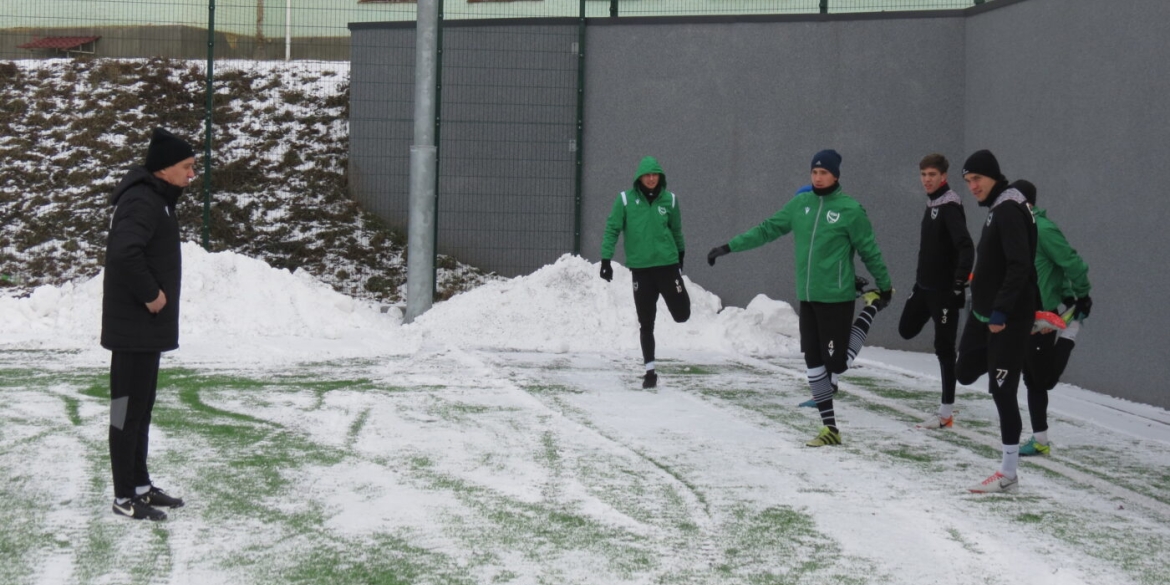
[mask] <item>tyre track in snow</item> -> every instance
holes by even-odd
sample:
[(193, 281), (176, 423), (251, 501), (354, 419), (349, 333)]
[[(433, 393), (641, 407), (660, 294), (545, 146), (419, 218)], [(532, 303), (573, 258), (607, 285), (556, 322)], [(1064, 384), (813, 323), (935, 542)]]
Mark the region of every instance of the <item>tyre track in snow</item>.
[[(619, 435), (605, 431), (587, 417), (587, 411), (570, 404), (560, 404), (560, 400), (552, 401), (571, 410), (559, 410), (544, 400), (521, 387), (513, 385), (515, 391), (525, 396), (551, 415), (576, 426), (578, 430), (590, 434), (609, 447), (611, 453), (631, 455), (642, 461), (658, 475), (679, 492), (689, 496), (687, 519), (697, 526), (701, 535), (693, 546), (699, 550), (698, 558), (686, 559), (702, 570), (709, 570), (717, 564), (719, 559), (717, 539), (718, 529), (708, 496), (682, 473), (649, 452), (623, 440)], [(519, 377), (530, 378), (528, 371), (533, 365), (511, 363), (504, 354), (485, 352), (479, 355), (482, 367), (495, 369), (500, 372), (497, 378), (513, 380)], [(668, 540), (676, 538), (677, 527), (663, 528), (677, 522), (678, 518), (660, 517), (661, 525), (652, 527)], [(613, 391), (613, 386), (595, 386), (581, 389), (586, 392), (598, 395)], [(646, 396), (659, 396), (648, 392)]]

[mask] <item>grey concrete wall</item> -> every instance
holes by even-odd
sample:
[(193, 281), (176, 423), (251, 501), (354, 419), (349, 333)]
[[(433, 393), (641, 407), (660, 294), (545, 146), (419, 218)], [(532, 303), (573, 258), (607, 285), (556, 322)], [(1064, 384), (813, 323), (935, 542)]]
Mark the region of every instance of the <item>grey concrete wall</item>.
[(1032, 0), (973, 15), (967, 22), (967, 91), (964, 102), (966, 135), (965, 150), (992, 148), (1009, 179), (1026, 178), (1038, 185), (1038, 205), (1046, 210), (1089, 265), (1094, 309), (1079, 339), (1064, 380), (1114, 395), (1170, 408), (1170, 364), (1163, 340), (1170, 325), (1170, 306), (1164, 293), (1170, 285), (1164, 254), (1170, 247), (1170, 233), (1164, 224), (1170, 215), (1170, 202), (1163, 190), (1170, 181), (1170, 131), (1170, 35), (1166, 34), (1170, 3), (1163, 0), (1133, 0), (1105, 3), (1092, 0)]
[[(934, 151), (961, 162), (963, 156), (964, 22), (957, 12), (948, 17), (816, 20), (761, 23), (602, 25), (588, 27), (583, 256), (598, 260), (604, 219), (617, 193), (631, 184), (638, 159), (646, 154), (658, 157), (681, 204), (688, 251), (686, 271), (690, 278), (732, 305), (743, 306), (759, 293), (795, 303), (794, 245), (790, 236), (758, 249), (725, 257), (713, 268), (705, 263), (706, 252), (771, 216), (809, 181), (812, 155), (822, 148), (834, 148), (843, 155), (841, 185), (867, 209), (901, 301), (913, 286), (920, 217), (926, 200), (918, 179), (918, 160)], [(876, 319), (871, 342), (884, 346), (929, 350), (929, 338), (906, 344), (895, 333), (899, 304)]]

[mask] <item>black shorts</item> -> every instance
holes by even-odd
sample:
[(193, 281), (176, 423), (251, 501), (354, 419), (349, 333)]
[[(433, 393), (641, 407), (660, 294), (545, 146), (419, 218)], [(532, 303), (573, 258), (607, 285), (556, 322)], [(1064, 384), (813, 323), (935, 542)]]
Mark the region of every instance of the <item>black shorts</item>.
[(854, 318), (855, 301), (831, 303), (800, 301), (799, 324), (801, 340), (801, 349), (805, 356), (806, 364), (810, 368), (824, 365), (829, 372), (840, 374), (847, 369), (847, 355)]

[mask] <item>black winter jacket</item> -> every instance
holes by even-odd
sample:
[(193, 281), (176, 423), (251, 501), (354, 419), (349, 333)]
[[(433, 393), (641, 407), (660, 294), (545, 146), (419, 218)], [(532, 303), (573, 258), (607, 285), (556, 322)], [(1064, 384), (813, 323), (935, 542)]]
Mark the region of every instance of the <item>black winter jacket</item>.
[(916, 279), (917, 284), (922, 288), (928, 290), (950, 291), (956, 281), (966, 282), (974, 264), (975, 248), (968, 231), (962, 199), (944, 183), (936, 192), (928, 194), (929, 202), (922, 220)]
[(1022, 194), (1018, 191), (1001, 184), (996, 187), (983, 204), (990, 204), (990, 209), (981, 234), (972, 284), (972, 308), (977, 318), (985, 322), (997, 311), (1005, 314), (1007, 322), (1032, 324), (1036, 308), (1036, 274), (1034, 261), (1037, 244), (1037, 230), (1034, 219)]
[[(101, 345), (109, 350), (150, 352), (172, 350), (178, 348), (178, 331), (181, 284), (181, 258), (180, 235), (176, 212), (176, 203), (183, 190), (155, 177), (143, 167), (138, 166), (131, 169), (114, 191), (111, 200), (113, 211), (107, 243), (105, 272), (104, 276)], [(156, 299), (160, 289), (165, 292), (167, 303), (159, 313), (151, 314), (145, 305)]]

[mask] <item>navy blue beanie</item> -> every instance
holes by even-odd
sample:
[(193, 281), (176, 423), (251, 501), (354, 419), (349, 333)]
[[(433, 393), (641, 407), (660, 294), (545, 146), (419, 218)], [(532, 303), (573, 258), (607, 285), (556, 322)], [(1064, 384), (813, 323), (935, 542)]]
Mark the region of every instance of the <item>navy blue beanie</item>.
[(826, 149), (818, 152), (812, 159), (811, 169), (822, 168), (831, 173), (834, 177), (839, 179), (840, 175), (840, 165), (842, 161), (841, 155), (834, 150), (830, 149)]

